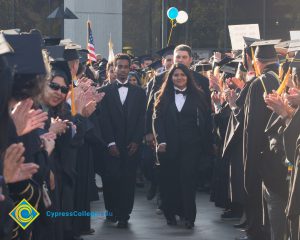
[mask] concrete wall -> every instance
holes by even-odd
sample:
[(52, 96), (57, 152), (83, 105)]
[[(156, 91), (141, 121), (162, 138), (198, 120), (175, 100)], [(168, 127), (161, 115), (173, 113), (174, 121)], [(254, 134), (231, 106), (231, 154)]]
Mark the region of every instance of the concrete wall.
[(64, 38), (71, 38), (75, 42), (79, 44), (86, 48), (87, 42), (87, 23), (88, 17), (92, 24), (92, 28), (96, 53), (101, 53), (104, 57), (108, 58), (108, 44), (110, 33), (112, 37), (112, 41), (114, 45), (114, 52), (115, 54), (122, 51), (122, 0), (64, 0), (65, 7), (67, 7), (80, 19), (72, 20), (64, 20)]

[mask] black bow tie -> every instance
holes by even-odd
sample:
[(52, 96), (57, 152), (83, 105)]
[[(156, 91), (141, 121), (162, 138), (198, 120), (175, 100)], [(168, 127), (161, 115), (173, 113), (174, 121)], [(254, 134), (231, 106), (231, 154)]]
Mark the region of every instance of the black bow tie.
[(117, 85), (118, 88), (124, 87), (128, 88), (129, 87), (129, 83), (128, 82), (124, 84), (118, 82)]
[(181, 95), (186, 96), (187, 94), (187, 90), (182, 91), (180, 90), (175, 89), (175, 93), (178, 94), (183, 94)]

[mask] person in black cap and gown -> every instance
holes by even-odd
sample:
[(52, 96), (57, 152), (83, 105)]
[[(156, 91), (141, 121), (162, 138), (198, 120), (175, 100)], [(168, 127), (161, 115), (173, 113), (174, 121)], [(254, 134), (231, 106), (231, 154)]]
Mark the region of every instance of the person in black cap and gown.
[(263, 222), (262, 197), (262, 184), (263, 174), (261, 171), (261, 163), (263, 161), (261, 154), (264, 151), (268, 145), (268, 140), (264, 131), (271, 114), (264, 101), (264, 95), (265, 95), (277, 89), (279, 85), (278, 75), (278, 60), (274, 45), (280, 41), (261, 41), (259, 42), (254, 42), (250, 47), (256, 47), (254, 58), (255, 70), (257, 77), (250, 85), (245, 104), (244, 135), (243, 140), (244, 158), (245, 188), (247, 192), (247, 196), (246, 211), (248, 220), (247, 239), (265, 239), (265, 234), (262, 226)]

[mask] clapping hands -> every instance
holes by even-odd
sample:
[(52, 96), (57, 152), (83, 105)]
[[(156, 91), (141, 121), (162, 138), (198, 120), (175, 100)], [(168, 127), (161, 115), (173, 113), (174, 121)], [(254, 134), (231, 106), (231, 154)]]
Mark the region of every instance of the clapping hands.
[(11, 112), (11, 117), (15, 125), (18, 136), (21, 136), (26, 134), (36, 129), (40, 128), (44, 128), (45, 122), (48, 118), (48, 114), (39, 109), (37, 110), (32, 109), (33, 103), (34, 102), (30, 99), (26, 99), (17, 103), (14, 107), (14, 108)]
[(265, 96), (265, 101), (267, 105), (268, 108), (279, 115), (283, 118), (286, 118), (290, 116), (293, 110), (292, 109), (289, 105), (287, 100), (286, 96), (281, 96), (276, 93), (276, 91), (273, 91), (272, 93)]
[(13, 183), (29, 179), (38, 171), (39, 166), (33, 163), (24, 163), (25, 158), (23, 156), (25, 149), (22, 143), (17, 143), (19, 144), (13, 144), (9, 146), (6, 150), (4, 155), (3, 168), (3, 175), (6, 183)]

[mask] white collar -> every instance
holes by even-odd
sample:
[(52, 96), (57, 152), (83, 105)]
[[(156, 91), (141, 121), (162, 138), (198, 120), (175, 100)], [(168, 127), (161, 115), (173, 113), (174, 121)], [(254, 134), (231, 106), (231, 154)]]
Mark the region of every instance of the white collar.
[(174, 89), (180, 91), (184, 91), (188, 88), (186, 87), (183, 89), (179, 89), (178, 87), (174, 86)]
[(127, 79), (124, 83), (117, 79), (116, 80), (117, 82), (123, 85), (124, 84), (128, 83), (128, 81)]

